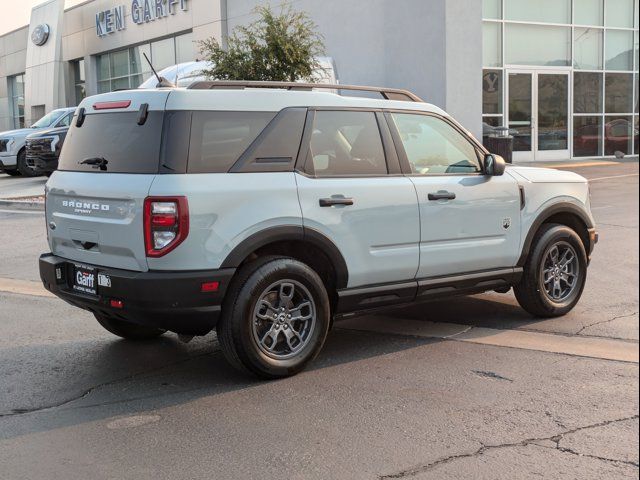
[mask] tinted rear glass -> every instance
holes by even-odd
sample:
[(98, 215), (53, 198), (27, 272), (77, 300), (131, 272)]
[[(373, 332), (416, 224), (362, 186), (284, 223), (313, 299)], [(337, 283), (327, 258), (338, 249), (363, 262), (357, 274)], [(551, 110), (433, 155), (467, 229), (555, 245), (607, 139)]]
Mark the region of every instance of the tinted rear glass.
[(191, 137), (189, 150), (188, 173), (208, 173), (227, 172), (229, 169), (275, 116), (276, 112), (262, 112), (194, 111), (192, 115)]
[[(150, 111), (144, 125), (137, 125), (138, 112), (87, 114), (82, 127), (77, 127), (74, 118), (62, 149), (59, 162), (59, 170), (117, 173), (157, 173), (159, 168), (159, 158), (164, 112)], [(106, 159), (106, 170), (99, 170), (96, 159)], [(83, 161), (95, 164), (83, 164)]]

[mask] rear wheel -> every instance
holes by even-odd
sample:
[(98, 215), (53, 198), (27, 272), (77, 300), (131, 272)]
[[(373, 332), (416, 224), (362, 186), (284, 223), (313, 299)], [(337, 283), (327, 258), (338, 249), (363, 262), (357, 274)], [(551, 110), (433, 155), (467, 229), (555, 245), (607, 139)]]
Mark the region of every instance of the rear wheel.
[(146, 340), (158, 337), (166, 332), (166, 330), (162, 329), (135, 324), (111, 317), (95, 314), (94, 315), (99, 324), (112, 334), (130, 340)]
[(523, 277), (519, 285), (514, 286), (515, 295), (519, 303), (527, 312), (540, 317), (554, 317), (561, 316), (569, 312), (578, 302), (582, 294), (586, 280), (587, 268), (587, 258), (584, 245), (576, 232), (567, 226), (556, 224), (543, 225), (534, 240), (531, 252), (524, 267)]
[(32, 177), (39, 176), (39, 174), (34, 168), (30, 167), (27, 163), (26, 157), (26, 153), (25, 149), (21, 149), (17, 156), (17, 168), (21, 175), (28, 177)]
[(217, 332), (222, 350), (228, 360), (234, 367), (263, 378), (278, 378), (296, 374), (315, 358), (324, 344), (330, 323), (330, 308), (327, 293), (320, 277), (309, 266), (291, 258), (265, 257), (243, 266), (229, 288), (223, 307), (222, 316), (217, 326)]

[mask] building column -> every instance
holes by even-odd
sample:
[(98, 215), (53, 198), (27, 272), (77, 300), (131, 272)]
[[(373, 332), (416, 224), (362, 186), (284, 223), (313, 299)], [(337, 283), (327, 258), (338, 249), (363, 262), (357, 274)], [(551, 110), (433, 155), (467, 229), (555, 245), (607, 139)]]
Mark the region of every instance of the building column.
[[(66, 106), (66, 95), (64, 83), (64, 71), (62, 59), (62, 40), (63, 28), (64, 0), (52, 0), (32, 8), (26, 59), (25, 80), (25, 122), (28, 126), (37, 121), (39, 117), (54, 109)], [(43, 28), (46, 24), (49, 30), (48, 38), (43, 44), (37, 45), (33, 38), (34, 31), (39, 27)]]

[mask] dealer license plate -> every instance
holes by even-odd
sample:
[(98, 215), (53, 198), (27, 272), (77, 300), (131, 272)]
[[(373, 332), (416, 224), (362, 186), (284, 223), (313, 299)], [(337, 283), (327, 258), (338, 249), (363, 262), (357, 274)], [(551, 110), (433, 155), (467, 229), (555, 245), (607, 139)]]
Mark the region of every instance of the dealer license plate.
[(75, 265), (74, 268), (73, 281), (72, 288), (77, 291), (87, 294), (96, 295), (96, 272), (94, 268), (79, 265)]

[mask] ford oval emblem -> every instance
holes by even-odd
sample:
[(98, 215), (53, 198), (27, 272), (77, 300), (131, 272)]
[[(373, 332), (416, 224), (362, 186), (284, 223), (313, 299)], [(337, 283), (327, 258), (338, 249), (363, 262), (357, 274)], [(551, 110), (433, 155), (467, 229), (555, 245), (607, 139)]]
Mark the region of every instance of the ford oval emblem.
[(34, 29), (31, 34), (31, 39), (33, 43), (37, 46), (41, 46), (45, 44), (49, 37), (50, 32), (50, 28), (48, 24), (38, 24)]

